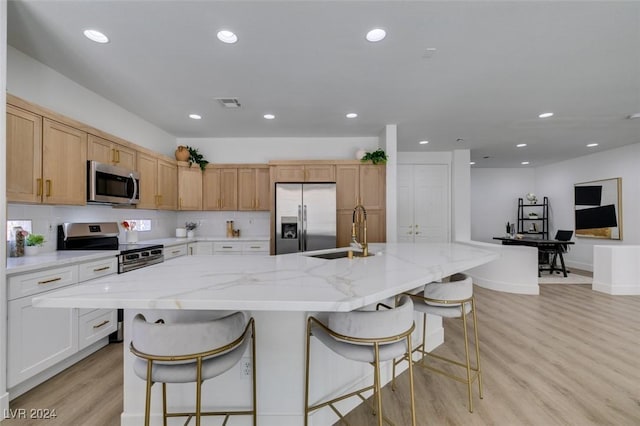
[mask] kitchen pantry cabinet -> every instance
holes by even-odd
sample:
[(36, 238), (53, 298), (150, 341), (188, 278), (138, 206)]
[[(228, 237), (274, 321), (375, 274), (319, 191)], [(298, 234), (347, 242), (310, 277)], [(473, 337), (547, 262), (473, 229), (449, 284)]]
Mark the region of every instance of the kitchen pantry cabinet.
[(238, 210), (253, 210), (257, 211), (264, 210), (268, 211), (270, 208), (270, 173), (267, 165), (259, 167), (242, 167), (238, 168)]
[(444, 164), (417, 165), (405, 164), (399, 164), (397, 171), (398, 225), (398, 242), (446, 242), (450, 241), (449, 221), (450, 213), (449, 202), (449, 167)]
[(87, 154), (88, 160), (92, 160), (125, 168), (131, 170), (136, 170), (136, 151), (130, 148), (109, 140), (90, 134), (88, 134), (88, 149)]
[(321, 164), (301, 164), (277, 164), (273, 165), (273, 176), (274, 182), (336, 182), (336, 166), (333, 164)]
[(337, 192), (336, 196), (337, 220), (337, 241), (338, 247), (348, 246), (350, 241), (353, 209), (359, 204), (363, 205), (367, 212), (367, 242), (386, 242), (386, 167), (382, 165), (362, 164), (337, 164), (336, 169), (336, 182)]
[(181, 162), (178, 166), (178, 210), (202, 210), (203, 206), (203, 173), (197, 165), (190, 167), (188, 165)]
[(203, 176), (203, 210), (210, 210), (233, 211), (238, 210), (238, 171), (237, 167), (223, 167), (208, 165)]
[(86, 182), (87, 134), (77, 129), (12, 106), (7, 104), (7, 201), (12, 202), (22, 202), (67, 205), (86, 205)]
[(140, 176), (140, 201), (137, 207), (143, 209), (177, 210), (178, 176), (177, 165), (173, 162), (139, 151), (137, 154), (137, 170)]

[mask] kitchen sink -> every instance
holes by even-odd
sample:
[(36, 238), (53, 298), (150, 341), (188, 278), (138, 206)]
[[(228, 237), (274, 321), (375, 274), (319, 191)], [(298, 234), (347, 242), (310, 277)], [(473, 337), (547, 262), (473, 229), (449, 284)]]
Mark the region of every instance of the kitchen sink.
[[(349, 252), (347, 251), (343, 251), (339, 252), (334, 252), (311, 255), (307, 256), (310, 257), (325, 259), (334, 259), (347, 258)], [(364, 257), (362, 252), (353, 251), (353, 257)], [(369, 252), (368, 257), (374, 256), (374, 254), (370, 253)]]

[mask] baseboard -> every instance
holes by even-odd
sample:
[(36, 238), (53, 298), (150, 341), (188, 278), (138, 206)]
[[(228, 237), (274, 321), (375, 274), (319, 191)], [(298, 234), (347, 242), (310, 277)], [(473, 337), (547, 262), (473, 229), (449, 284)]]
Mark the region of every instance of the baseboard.
[(592, 290), (612, 295), (640, 295), (640, 289), (638, 286), (624, 285), (618, 285), (614, 286), (606, 284), (599, 283), (595, 281), (592, 284)]
[[(6, 392), (0, 396), (0, 411), (3, 413), (8, 413), (9, 407), (9, 394), (10, 393)], [(7, 418), (7, 416), (5, 415), (1, 416), (0, 417), (0, 422), (3, 422), (1, 421)]]
[(480, 287), (485, 288), (491, 290), (510, 293), (516, 294), (535, 295), (539, 295), (539, 287), (537, 282), (532, 285), (526, 285), (516, 284), (516, 285), (506, 282), (502, 282), (494, 280), (489, 280), (482, 278), (476, 276), (472, 274), (473, 282)]

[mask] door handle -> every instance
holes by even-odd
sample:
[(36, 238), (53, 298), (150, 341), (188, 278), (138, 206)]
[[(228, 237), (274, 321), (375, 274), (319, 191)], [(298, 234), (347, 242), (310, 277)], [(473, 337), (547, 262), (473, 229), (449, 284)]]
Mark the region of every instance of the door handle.
[(137, 198), (138, 194), (138, 186), (137, 181), (132, 173), (129, 175), (130, 179), (132, 179), (134, 187), (134, 191), (131, 200), (130, 198), (130, 203), (134, 203), (132, 202)]

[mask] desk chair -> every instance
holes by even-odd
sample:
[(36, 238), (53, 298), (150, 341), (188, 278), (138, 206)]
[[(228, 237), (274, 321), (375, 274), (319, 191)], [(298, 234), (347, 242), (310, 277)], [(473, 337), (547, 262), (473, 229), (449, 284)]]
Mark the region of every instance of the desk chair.
[[(552, 275), (554, 271), (559, 274), (562, 270), (566, 270), (567, 273), (571, 272), (566, 269), (564, 263), (563, 257), (561, 257), (561, 253), (567, 253), (568, 249), (568, 245), (564, 244), (559, 246), (547, 247), (539, 247), (539, 252), (544, 253), (549, 260), (549, 270)], [(573, 235), (573, 230), (558, 230), (556, 234), (554, 239), (560, 241), (570, 241)], [(560, 255), (563, 269), (558, 268), (556, 264), (557, 260)], [(543, 270), (547, 270), (546, 268)]]
[[(135, 374), (146, 381), (145, 426), (150, 424), (150, 402), (152, 385), (157, 382), (162, 383), (163, 414), (163, 424), (167, 426), (167, 417), (187, 417), (187, 423), (195, 416), (197, 426), (201, 425), (201, 416), (225, 416), (224, 425), (230, 415), (250, 415), (254, 426), (256, 425), (256, 389), (255, 330), (253, 317), (248, 320), (243, 312), (231, 312), (223, 316), (206, 320), (200, 315), (197, 321), (183, 322), (169, 322), (165, 324), (163, 320), (152, 323), (148, 322), (142, 314), (135, 315), (132, 325), (132, 339), (130, 350), (137, 357), (133, 366)], [(201, 412), (201, 389), (203, 381), (220, 375), (235, 366), (240, 360), (251, 343), (252, 365), (252, 408), (248, 410), (234, 410), (226, 412)], [(166, 400), (166, 383), (196, 383), (195, 412), (167, 413)]]

